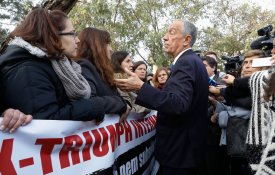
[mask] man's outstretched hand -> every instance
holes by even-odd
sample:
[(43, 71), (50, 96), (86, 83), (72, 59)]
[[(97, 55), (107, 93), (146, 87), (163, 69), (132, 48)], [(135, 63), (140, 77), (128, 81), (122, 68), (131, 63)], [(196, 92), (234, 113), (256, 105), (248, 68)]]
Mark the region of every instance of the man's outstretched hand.
[(136, 74), (127, 69), (125, 69), (125, 71), (129, 76), (129, 78), (127, 79), (115, 79), (115, 83), (119, 89), (123, 90), (124, 91), (136, 91), (140, 89), (144, 83)]

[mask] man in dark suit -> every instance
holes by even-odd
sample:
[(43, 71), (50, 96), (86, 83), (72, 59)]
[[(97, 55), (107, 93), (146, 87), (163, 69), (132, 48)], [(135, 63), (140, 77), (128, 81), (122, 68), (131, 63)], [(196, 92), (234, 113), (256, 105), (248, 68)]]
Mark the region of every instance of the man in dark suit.
[(196, 27), (190, 22), (183, 20), (175, 20), (169, 27), (167, 32), (163, 38), (164, 42), (164, 51), (171, 55), (173, 60), (173, 64), (170, 76), (162, 90), (158, 90), (143, 82), (133, 73), (126, 70), (131, 77), (127, 79), (117, 79), (116, 82), (119, 87), (125, 90), (138, 90), (138, 95), (135, 103), (158, 111), (158, 116), (156, 126), (156, 135), (155, 156), (160, 165), (158, 174), (163, 175), (191, 175), (196, 174), (198, 167), (202, 161), (205, 152), (207, 137), (207, 118), (208, 96), (208, 76), (204, 65), (199, 57), (195, 54), (191, 48), (195, 42), (197, 33)]

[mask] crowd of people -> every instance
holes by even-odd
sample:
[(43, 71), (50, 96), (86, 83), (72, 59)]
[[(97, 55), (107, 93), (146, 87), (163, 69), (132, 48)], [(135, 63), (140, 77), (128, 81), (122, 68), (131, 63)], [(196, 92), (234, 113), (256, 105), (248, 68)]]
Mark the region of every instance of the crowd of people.
[[(113, 51), (111, 45), (111, 37), (108, 31), (90, 27), (85, 28), (77, 35), (68, 16), (61, 11), (36, 8), (29, 13), (26, 17), (10, 34), (1, 47), (0, 66), (0, 88), (2, 119), (0, 126), (1, 131), (12, 133), (21, 126), (29, 123), (34, 119), (87, 121), (95, 120), (98, 125), (103, 121), (105, 114), (119, 114), (121, 124), (126, 120), (130, 112), (148, 114), (152, 109), (157, 111), (155, 154), (156, 160), (155, 164), (158, 168), (157, 175), (228, 175), (275, 174), (274, 142), (275, 134), (275, 39), (273, 43), (271, 66), (265, 67), (252, 67), (253, 60), (269, 56), (261, 50), (251, 50), (246, 53), (238, 75), (233, 75), (218, 70), (218, 55), (212, 51), (205, 52), (203, 56), (199, 56), (191, 49), (197, 38), (197, 29), (193, 23), (185, 20), (176, 20), (171, 23), (163, 37), (164, 51), (173, 58), (170, 68), (159, 67), (154, 74), (149, 73), (146, 62), (142, 61), (133, 62), (131, 54), (126, 51)], [(235, 135), (234, 130), (242, 131), (241, 135)]]

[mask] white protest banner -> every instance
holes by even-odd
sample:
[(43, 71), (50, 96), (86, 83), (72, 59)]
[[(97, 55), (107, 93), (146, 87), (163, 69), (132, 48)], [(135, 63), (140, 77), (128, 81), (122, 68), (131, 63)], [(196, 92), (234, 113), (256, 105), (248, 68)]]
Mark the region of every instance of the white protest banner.
[(42, 174), (57, 175), (63, 175), (114, 174), (119, 175), (142, 174), (149, 174), (154, 161), (153, 154), (154, 146), (156, 115), (156, 111), (151, 111), (146, 117), (131, 113), (124, 124), (118, 124), (119, 116), (115, 115), (106, 115), (104, 120), (98, 127), (93, 120), (87, 122), (73, 121), (41, 120), (33, 120), (29, 125), (19, 128), (14, 134), (4, 133), (0, 133), (0, 175), (29, 175), (33, 174), (38, 175)]

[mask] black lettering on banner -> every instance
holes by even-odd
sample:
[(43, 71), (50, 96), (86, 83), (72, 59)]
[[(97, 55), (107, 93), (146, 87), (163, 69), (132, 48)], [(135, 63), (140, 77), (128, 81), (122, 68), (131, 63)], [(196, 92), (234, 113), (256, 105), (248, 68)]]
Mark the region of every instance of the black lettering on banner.
[(143, 152), (139, 154), (139, 167), (141, 167), (146, 164), (151, 157), (154, 151), (154, 145), (150, 145), (148, 148), (147, 146), (144, 152), (143, 150)]
[(134, 158), (127, 162), (127, 163), (120, 166), (120, 175), (131, 175), (137, 172), (138, 168), (138, 159), (139, 158), (135, 157)]
[(139, 145), (129, 150), (125, 153), (119, 156), (116, 161), (115, 169), (112, 174), (119, 175), (138, 175), (143, 173), (148, 167), (153, 157), (154, 150), (155, 136), (153, 136), (153, 137)]

